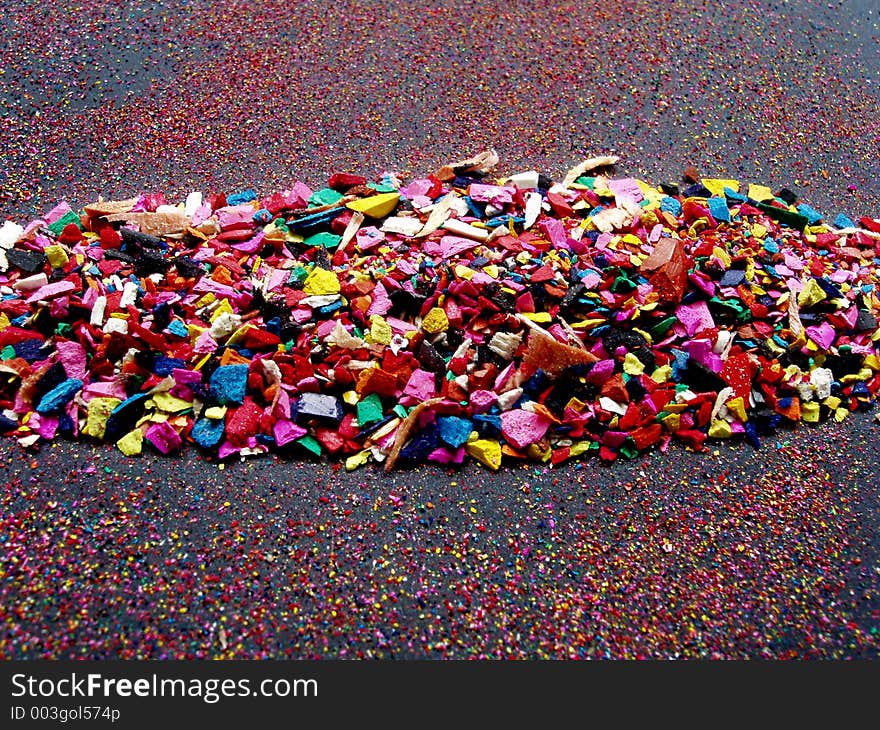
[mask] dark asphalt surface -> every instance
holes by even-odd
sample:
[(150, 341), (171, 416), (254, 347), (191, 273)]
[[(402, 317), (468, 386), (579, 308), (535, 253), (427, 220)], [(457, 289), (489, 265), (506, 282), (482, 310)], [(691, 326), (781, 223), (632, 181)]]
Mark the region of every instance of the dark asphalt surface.
[[(219, 465), (196, 456), (126, 459), (111, 447), (58, 442), (33, 453), (0, 443), (3, 495), (0, 516), (0, 654), (3, 658), (530, 657), (877, 658), (880, 654), (880, 563), (877, 429), (869, 412), (839, 424), (780, 432), (759, 450), (727, 442), (698, 455), (676, 448), (605, 468), (594, 461), (552, 469), (531, 465), (490, 473), (473, 466), (456, 473), (428, 466), (385, 475), (375, 468), (347, 474), (332, 465), (265, 459)], [(0, 18), (5, 47), (0, 52), (0, 207), (15, 219), (49, 208), (63, 195), (74, 203), (150, 190), (274, 190), (298, 178), (317, 185), (333, 170), (425, 172), (491, 144), (500, 152), (503, 173), (536, 167), (557, 177), (587, 154), (607, 151), (622, 155), (620, 173), (675, 181), (688, 162), (711, 174), (792, 188), (822, 211), (880, 214), (880, 29), (876, 2), (610, 3), (541, 5), (466, 2), (291, 4), (278, 2), (96, 2), (86, 13), (53, 1), (17, 4)]]
[(783, 435), (760, 450), (722, 444), (717, 455), (684, 453), (680, 448), (604, 468), (595, 460), (564, 469), (516, 468), (492, 475), (475, 466), (453, 473), (430, 467), (386, 475), (374, 470), (349, 475), (326, 464), (304, 464), (268, 459), (219, 466), (190, 457), (127, 459), (108, 447), (62, 444), (46, 448), (30, 462), (6, 445), (2, 476), (12, 493), (4, 501), (6, 653), (12, 656), (159, 658), (266, 657), (729, 658), (868, 658), (878, 656), (878, 448), (874, 428), (863, 419)]

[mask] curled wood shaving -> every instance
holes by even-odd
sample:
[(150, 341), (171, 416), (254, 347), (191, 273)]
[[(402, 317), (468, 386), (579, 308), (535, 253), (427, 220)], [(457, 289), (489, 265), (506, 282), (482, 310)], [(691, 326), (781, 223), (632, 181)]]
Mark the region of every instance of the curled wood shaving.
[(579, 177), (592, 170), (615, 165), (619, 160), (619, 156), (598, 156), (586, 160), (571, 168), (567, 173), (562, 183), (563, 188), (569, 188), (575, 181)]
[(410, 433), (416, 422), (419, 416), (425, 409), (434, 406), (445, 399), (441, 397), (435, 397), (416, 405), (400, 425), (395, 435), (395, 438), (384, 467), (384, 472), (389, 472), (393, 467), (403, 447), (407, 441)]

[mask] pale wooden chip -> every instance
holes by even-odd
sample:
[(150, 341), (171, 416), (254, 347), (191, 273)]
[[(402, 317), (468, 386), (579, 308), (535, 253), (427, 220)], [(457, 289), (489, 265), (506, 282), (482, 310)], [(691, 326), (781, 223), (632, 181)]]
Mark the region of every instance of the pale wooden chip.
[(433, 175), (442, 181), (447, 181), (452, 180), (458, 171), (487, 174), (491, 172), (497, 167), (500, 158), (494, 149), (487, 149), (478, 154), (464, 160), (443, 165)]
[(91, 216), (105, 216), (130, 212), (139, 199), (137, 198), (131, 198), (126, 200), (110, 201), (99, 200), (84, 207), (85, 212)]
[(557, 377), (565, 369), (577, 364), (591, 364), (597, 362), (599, 358), (583, 347), (568, 345), (560, 342), (540, 326), (521, 315), (517, 315), (518, 319), (529, 327), (531, 331), (527, 341), (527, 350), (523, 359), (520, 373), (527, 378), (540, 368), (552, 378)]
[(409, 434), (416, 422), (420, 414), (427, 408), (429, 408), (443, 401), (444, 397), (435, 397), (422, 402), (415, 406), (398, 428), (395, 438), (384, 467), (384, 472), (389, 472), (393, 467), (403, 447), (408, 440)]
[(562, 187), (569, 188), (579, 177), (592, 170), (615, 165), (619, 160), (619, 156), (597, 156), (584, 161), (569, 170), (562, 183)]
[(154, 212), (122, 213), (105, 216), (108, 222), (123, 221), (127, 223), (137, 225), (141, 233), (158, 236), (182, 232), (189, 224), (189, 220), (183, 211), (176, 210), (172, 212)]
[(416, 235), (416, 237), (425, 237), (436, 231), (448, 218), (453, 207), (454, 203), (456, 197), (454, 193), (448, 193), (433, 207), (426, 222), (420, 231)]

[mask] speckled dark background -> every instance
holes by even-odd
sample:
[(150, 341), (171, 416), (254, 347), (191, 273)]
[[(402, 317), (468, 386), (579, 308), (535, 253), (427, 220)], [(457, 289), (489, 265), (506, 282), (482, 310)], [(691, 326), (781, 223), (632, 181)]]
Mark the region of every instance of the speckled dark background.
[[(372, 467), (348, 475), (329, 465), (266, 459), (220, 465), (195, 457), (126, 459), (109, 446), (57, 443), (30, 454), (3, 442), (0, 530), (0, 655), (4, 658), (381, 657), (879, 657), (877, 431), (868, 413), (842, 424), (780, 432), (759, 450), (723, 443), (700, 456), (675, 448), (628, 463), (509, 467), (494, 475), (474, 466), (455, 473), (429, 466), (387, 475)], [(603, 3), (383, 2), (95, 2), (80, 6), (52, 1), (15, 3), (0, 18), (0, 209), (21, 222), (65, 197), (74, 205), (151, 190), (182, 197), (189, 189), (270, 191), (300, 179), (317, 186), (333, 170), (424, 172), (490, 145), (502, 156), (501, 173), (536, 167), (558, 178), (585, 155), (607, 151), (621, 155), (620, 171), (654, 182), (677, 179), (690, 162), (709, 175), (788, 187), (828, 214), (880, 215), (880, 11), (875, 2), (607, 2)]]

